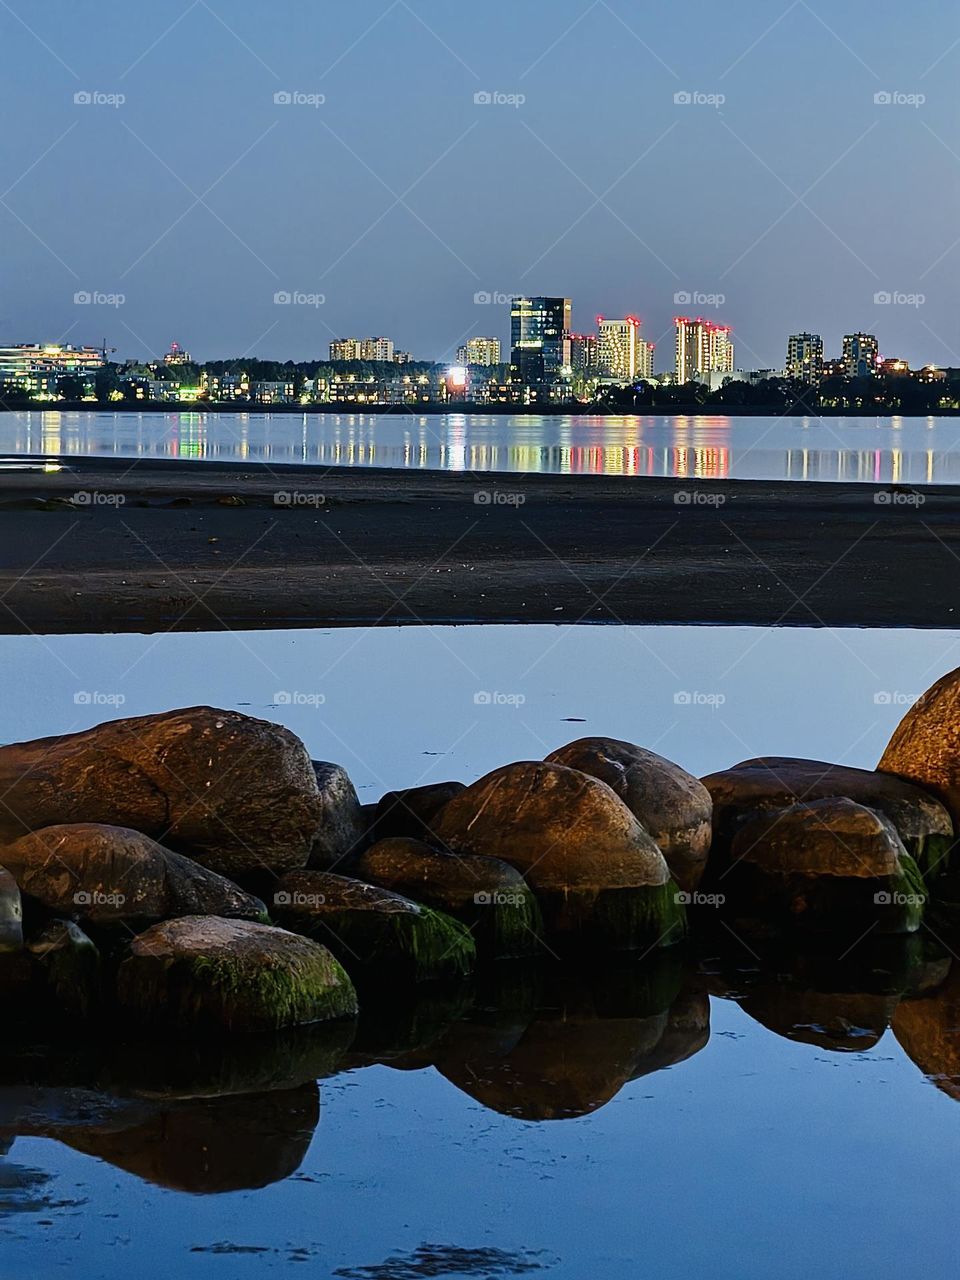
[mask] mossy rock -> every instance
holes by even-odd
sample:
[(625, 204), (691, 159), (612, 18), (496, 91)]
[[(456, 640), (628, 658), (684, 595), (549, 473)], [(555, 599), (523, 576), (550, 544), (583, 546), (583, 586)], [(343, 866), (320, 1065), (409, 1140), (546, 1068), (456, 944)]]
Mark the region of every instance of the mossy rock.
[(661, 851), (620, 797), (603, 781), (565, 766), (543, 762), (523, 762), (498, 768), (453, 798), (442, 810), (436, 826), (436, 838), (455, 853), (496, 857), (519, 869), (538, 898), (551, 945), (644, 951), (680, 941), (685, 931), (685, 911)]
[(754, 758), (702, 779), (714, 800), (714, 842), (707, 879), (714, 881), (729, 864), (730, 846), (741, 826), (764, 813), (786, 809), (800, 802), (810, 803), (829, 798), (845, 798), (882, 814), (892, 823), (907, 851), (927, 877), (945, 869), (954, 836), (954, 825), (949, 811), (933, 794), (889, 772), (865, 770), (813, 760), (785, 757)]
[(343, 876), (315, 870), (290, 873), (279, 881), (271, 908), (277, 920), (287, 928), (324, 942), (354, 975), (373, 971), (390, 980), (427, 980), (459, 977), (471, 972), (476, 962), (476, 947), (468, 929), (448, 916), (398, 894)]
[(284, 930), (249, 922), (211, 917), (187, 917), (158, 924), (134, 939), (118, 973), (117, 994), (120, 1007), (137, 1022), (173, 1028), (183, 1032), (262, 1032), (357, 1014), (355, 989), (343, 968), (324, 946)]
[(755, 921), (766, 927), (795, 925), (818, 932), (838, 932), (854, 938), (863, 929), (885, 933), (912, 933), (920, 927), (927, 898), (926, 886), (915, 863), (905, 849), (892, 823), (880, 813), (844, 798), (831, 798), (767, 813), (745, 824), (733, 840), (731, 871), (717, 882), (724, 898), (723, 910), (747, 928)]
[(580, 738), (549, 754), (545, 760), (579, 770), (607, 783), (626, 804), (659, 847), (674, 879), (683, 891), (694, 891), (700, 883), (711, 847), (713, 803), (709, 792), (697, 778), (662, 756), (629, 742), (601, 737)]
[(494, 959), (515, 958), (544, 952), (540, 939), (543, 927), (540, 910), (534, 895), (521, 874), (505, 861), (471, 854), (457, 854), (436, 850), (413, 838), (395, 837), (379, 841), (354, 862), (351, 869), (359, 879), (415, 900), (458, 920), (469, 928), (480, 955)]
[(206, 915), (267, 921), (264, 903), (217, 873), (167, 849), (137, 830), (100, 824), (58, 824), (32, 832), (7, 845), (2, 854), (25, 895), (60, 915), (68, 915), (99, 927), (133, 927), (181, 916)]

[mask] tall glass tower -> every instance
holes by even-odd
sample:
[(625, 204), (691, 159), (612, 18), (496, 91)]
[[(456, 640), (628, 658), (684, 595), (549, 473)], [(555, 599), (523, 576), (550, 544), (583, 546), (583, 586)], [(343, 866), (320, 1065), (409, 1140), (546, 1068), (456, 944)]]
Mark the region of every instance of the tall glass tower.
[(527, 384), (556, 381), (570, 362), (570, 335), (572, 304), (570, 298), (540, 297), (518, 297), (513, 300), (511, 311), (511, 362), (518, 367), (522, 381)]

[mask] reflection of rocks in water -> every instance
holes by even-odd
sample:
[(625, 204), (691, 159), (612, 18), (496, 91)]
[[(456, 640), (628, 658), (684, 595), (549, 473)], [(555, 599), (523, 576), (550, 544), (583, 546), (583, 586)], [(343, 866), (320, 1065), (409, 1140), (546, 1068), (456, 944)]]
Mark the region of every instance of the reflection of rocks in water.
[(756, 966), (744, 968), (738, 960), (713, 962), (709, 983), (712, 994), (737, 1001), (744, 1012), (767, 1029), (787, 1039), (835, 1051), (862, 1051), (874, 1047), (888, 1028), (904, 992), (925, 987), (946, 963), (917, 937), (881, 939), (840, 960), (828, 950), (787, 951), (771, 945), (763, 950)]
[(380, 1264), (338, 1269), (331, 1273), (342, 1280), (425, 1280), (456, 1275), (486, 1277), (495, 1277), (524, 1275), (556, 1266), (559, 1260), (540, 1251), (510, 1252), (495, 1248), (472, 1249), (434, 1244), (423, 1244), (411, 1253), (393, 1255)]
[(503, 1114), (533, 1120), (559, 1119), (587, 1114), (605, 1105), (631, 1080), (684, 1059), (702, 1048), (708, 1038), (709, 1012), (707, 996), (690, 991), (677, 998), (681, 970), (662, 957), (663, 964), (573, 976), (546, 970), (533, 1008), (484, 1010), (451, 1028), (438, 1046), (433, 1063), (445, 1078), (484, 1105)]
[[(0, 1158), (0, 1219), (17, 1214), (48, 1212), (56, 1209), (79, 1206), (83, 1201), (56, 1201), (46, 1192), (54, 1176), (41, 1170), (15, 1164)], [(9, 1148), (0, 1141), (0, 1151), (4, 1156)]]
[(893, 1019), (893, 1031), (903, 1050), (940, 1090), (960, 1102), (960, 967), (955, 966), (939, 989), (902, 1001)]
[(473, 1005), (474, 995), (472, 987), (461, 984), (421, 984), (407, 991), (391, 989), (379, 992), (373, 988), (366, 991), (348, 1065), (360, 1066), (382, 1063), (401, 1069), (417, 1069), (432, 1063), (431, 1049), (452, 1024), (468, 1015)]
[(89, 1091), (64, 1089), (0, 1090), (0, 1118), (4, 1128), (13, 1128), (19, 1135), (54, 1139), (79, 1152), (107, 1162), (159, 1186), (198, 1194), (260, 1188), (290, 1176), (300, 1167), (319, 1119), (319, 1090), (314, 1081), (293, 1089), (225, 1098), (160, 1104), (139, 1100), (123, 1100)]

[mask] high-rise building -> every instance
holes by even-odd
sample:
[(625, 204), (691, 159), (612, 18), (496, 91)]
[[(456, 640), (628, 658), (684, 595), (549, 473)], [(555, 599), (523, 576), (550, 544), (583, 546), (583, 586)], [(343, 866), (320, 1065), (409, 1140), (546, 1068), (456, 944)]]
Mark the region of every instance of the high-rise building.
[(457, 357), (459, 365), (488, 367), (501, 364), (501, 343), (498, 338), (488, 337), (473, 337), (458, 349)]
[(862, 333), (844, 335), (842, 360), (847, 377), (862, 377), (875, 375), (879, 364), (879, 351), (877, 339), (874, 335)]
[(174, 367), (191, 363), (191, 357), (189, 352), (185, 350), (175, 341), (171, 343), (170, 348), (163, 358), (163, 364)]
[(392, 362), (394, 355), (394, 344), (392, 340), (386, 337), (372, 337), (360, 341), (360, 360), (374, 362)]
[(678, 384), (701, 379), (705, 374), (734, 372), (734, 349), (730, 327), (699, 318), (678, 317), (675, 321), (676, 329), (676, 376)]
[(801, 333), (789, 337), (788, 342), (786, 371), (788, 377), (807, 383), (816, 383), (821, 379), (823, 372), (823, 340), (819, 334)]
[(511, 306), (511, 361), (518, 369), (521, 381), (526, 384), (556, 381), (570, 364), (570, 329), (572, 306), (571, 299), (555, 297), (518, 297), (513, 299)]
[(640, 349), (646, 345), (640, 335), (640, 321), (635, 317), (631, 316), (624, 319), (608, 319), (598, 316), (597, 365), (601, 376), (625, 382), (638, 378), (643, 361)]
[(357, 361), (361, 359), (361, 344), (358, 339), (349, 338), (331, 341), (329, 345), (329, 355), (330, 361)]
[(593, 375), (597, 370), (598, 339), (596, 335), (590, 334), (570, 334), (570, 365), (574, 379), (581, 379)]
[(93, 376), (106, 362), (106, 353), (99, 348), (54, 344), (22, 344), (16, 346), (0, 348), (0, 383), (9, 382), (29, 394), (55, 394), (60, 377), (67, 375), (79, 376), (92, 384)]
[(638, 346), (638, 363), (637, 376), (638, 380), (651, 381), (654, 375), (655, 343), (640, 339)]

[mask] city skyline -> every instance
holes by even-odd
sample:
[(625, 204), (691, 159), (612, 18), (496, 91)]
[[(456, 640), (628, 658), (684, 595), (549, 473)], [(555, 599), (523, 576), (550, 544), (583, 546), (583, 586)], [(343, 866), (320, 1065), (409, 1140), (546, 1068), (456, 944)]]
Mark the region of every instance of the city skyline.
[[(30, 9), (14, 0), (0, 14), (10, 69), (1, 90), (11, 120), (30, 119), (30, 129), (8, 128), (0, 216), (7, 253), (0, 285), (0, 340), (106, 341), (142, 359), (160, 355), (174, 332), (211, 358), (286, 352), (307, 359), (344, 334), (382, 332), (424, 359), (451, 360), (472, 335), (509, 336), (473, 296), (562, 292), (577, 299), (576, 331), (594, 314), (641, 315), (647, 339), (662, 347), (678, 311), (733, 317), (744, 366), (781, 366), (781, 335), (812, 329), (835, 351), (845, 332), (883, 330), (885, 351), (911, 361), (960, 365), (960, 324), (954, 306), (960, 251), (953, 218), (960, 168), (951, 139), (960, 18), (947, 0), (920, 0), (909, 23), (878, 23), (876, 3), (852, 0), (839, 13), (799, 0), (780, 11), (733, 5), (718, 23), (714, 6), (694, 0), (681, 13), (662, 2), (638, 11), (610, 0), (558, 0), (549, 6), (489, 0), (483, 20), (432, 0), (387, 0), (373, 11), (302, 12), (294, 29), (276, 22), (260, 0), (235, 0), (228, 13), (203, 0), (134, 10), (107, 0), (93, 25), (74, 5)], [(574, 88), (581, 109), (565, 110)], [(75, 304), (77, 292), (103, 301)]]

